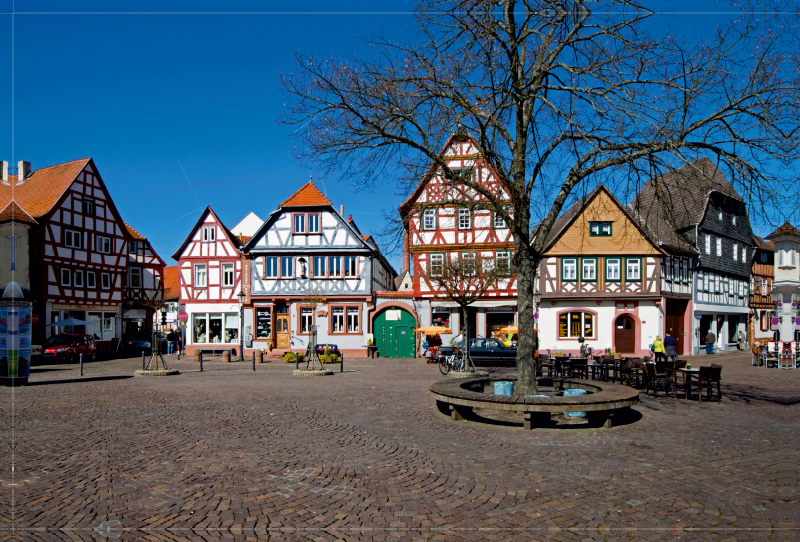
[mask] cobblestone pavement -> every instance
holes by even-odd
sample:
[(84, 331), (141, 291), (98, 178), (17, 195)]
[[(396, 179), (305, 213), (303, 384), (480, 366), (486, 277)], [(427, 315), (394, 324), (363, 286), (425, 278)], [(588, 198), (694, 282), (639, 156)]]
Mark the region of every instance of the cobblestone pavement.
[(35, 367), (29, 387), (1, 389), (0, 511), (3, 540), (525, 540), (799, 540), (800, 371), (754, 368), (745, 354), (715, 355), (722, 366), (724, 400), (719, 404), (643, 396), (632, 422), (609, 429), (525, 429), (451, 421), (436, 413), (427, 386), (441, 377), (436, 366), (417, 360), (367, 359), (345, 364), (346, 372), (323, 378), (292, 378), (293, 366), (274, 361), (253, 372), (249, 364), (208, 362), (203, 373), (193, 361), (170, 362), (182, 375), (162, 378), (132, 378), (140, 359), (90, 362), (81, 378), (75, 365)]

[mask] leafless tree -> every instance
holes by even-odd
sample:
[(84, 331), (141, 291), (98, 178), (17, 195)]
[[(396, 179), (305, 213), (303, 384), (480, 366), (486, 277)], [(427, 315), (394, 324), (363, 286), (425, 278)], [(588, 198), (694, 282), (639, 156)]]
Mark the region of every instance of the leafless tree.
[[(431, 264), (427, 271), (419, 279), (427, 281), (433, 290), (446, 293), (448, 298), (459, 306), (461, 313), (461, 334), (464, 340), (465, 358), (469, 360), (469, 347), (467, 323), (467, 311), (468, 307), (483, 296), (487, 290), (496, 286), (498, 279), (511, 275), (511, 269), (500, 269), (495, 263), (494, 258), (483, 258), (475, 250), (460, 254), (445, 254), (440, 264)], [(464, 363), (464, 370), (469, 370), (468, 364)]]
[(324, 291), (320, 289), (307, 289), (301, 297), (302, 304), (311, 307), (312, 311), (312, 327), (307, 348), (306, 362), (310, 365), (312, 370), (316, 368), (315, 362), (319, 363), (319, 369), (324, 371), (324, 366), (320, 360), (316, 350), (316, 341), (317, 337), (316, 326), (316, 313), (318, 308), (327, 304), (327, 299), (324, 294)]
[[(796, 32), (795, 5), (776, 5), (785, 14), (773, 16), (775, 5), (755, 1), (729, 5), (732, 14), (704, 33), (684, 34), (634, 0), (443, 0), (420, 3), (416, 11), (417, 37), (401, 45), (379, 36), (370, 40), (376, 53), (372, 58), (324, 59), (298, 51), (295, 72), (281, 77), (289, 100), (280, 121), (296, 127), (298, 155), (331, 172), (339, 171), (361, 188), (374, 188), (386, 182), (408, 195), (426, 174), (443, 177), (456, 190), (478, 193), (509, 225), (514, 237), (514, 262), (518, 288), (519, 334), (517, 394), (534, 394), (533, 337), (533, 282), (546, 236), (565, 205), (601, 180), (629, 198), (645, 180), (705, 155), (714, 158), (755, 211), (768, 215), (780, 200), (777, 191), (798, 191), (770, 172), (772, 164), (787, 164), (795, 158), (798, 130), (798, 54), (788, 50)], [(476, 180), (457, 177), (440, 154), (444, 140), (458, 128), (474, 137), (477, 152), (492, 163), (499, 181), (511, 203)]]

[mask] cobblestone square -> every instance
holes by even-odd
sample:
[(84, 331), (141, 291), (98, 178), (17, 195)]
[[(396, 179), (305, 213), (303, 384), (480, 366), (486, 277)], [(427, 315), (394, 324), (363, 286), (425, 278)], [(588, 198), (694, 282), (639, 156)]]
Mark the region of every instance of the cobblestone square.
[[(29, 386), (17, 389), (1, 388), (3, 444), (0, 499), (3, 540), (564, 540), (799, 540), (800, 372), (750, 367), (749, 354), (722, 354), (713, 359), (723, 365), (723, 399), (720, 404), (642, 395), (632, 422), (609, 429), (538, 429), (453, 422), (437, 413), (427, 387), (442, 378), (436, 366), (412, 359), (362, 359), (345, 362), (345, 372), (322, 378), (293, 378), (294, 365), (275, 360), (261, 365), (207, 361), (204, 373), (193, 360), (169, 361), (182, 374), (163, 378), (132, 378), (140, 359), (87, 363), (83, 378), (75, 365), (35, 366)], [(511, 369), (493, 369), (493, 374), (508, 374)]]

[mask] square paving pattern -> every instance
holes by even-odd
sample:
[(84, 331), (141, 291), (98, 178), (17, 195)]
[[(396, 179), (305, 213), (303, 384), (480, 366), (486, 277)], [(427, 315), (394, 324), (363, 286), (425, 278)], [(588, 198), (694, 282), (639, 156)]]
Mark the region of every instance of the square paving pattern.
[[(437, 367), (420, 360), (372, 359), (345, 361), (345, 373), (315, 378), (292, 377), (294, 366), (277, 360), (252, 368), (249, 363), (207, 362), (203, 373), (192, 360), (170, 361), (181, 375), (161, 378), (133, 378), (139, 358), (88, 363), (81, 378), (75, 365), (35, 366), (29, 387), (2, 389), (2, 454), (0, 458), (0, 538), (7, 540), (611, 540), (800, 540), (800, 436), (800, 372), (750, 367), (749, 354), (723, 354), (712, 358), (723, 365), (723, 399), (720, 404), (642, 395), (629, 422), (609, 429), (562, 428), (527, 431), (518, 426), (454, 422), (437, 413), (427, 388), (442, 377)], [(514, 369), (491, 369), (494, 376), (512, 375)], [(710, 359), (699, 355), (691, 363), (702, 366)]]

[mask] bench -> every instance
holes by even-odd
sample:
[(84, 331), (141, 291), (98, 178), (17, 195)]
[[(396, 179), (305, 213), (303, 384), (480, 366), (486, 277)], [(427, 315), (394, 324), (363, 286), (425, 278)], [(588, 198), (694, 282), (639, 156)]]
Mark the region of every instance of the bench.
[(199, 348), (194, 351), (203, 354), (218, 355), (222, 355), (226, 351), (230, 352), (231, 356), (236, 356), (236, 348), (230, 347), (223, 347), (219, 348)]
[(478, 408), (517, 412), (523, 415), (525, 429), (547, 426), (553, 413), (586, 412), (590, 426), (610, 428), (612, 424), (610, 416), (613, 411), (628, 408), (638, 403), (639, 394), (637, 390), (618, 384), (566, 378), (542, 378), (537, 381), (540, 386), (549, 386), (559, 389), (582, 389), (587, 391), (587, 395), (566, 397), (558, 396), (548, 397), (500, 396), (483, 393), (484, 387), (498, 381), (486, 378), (465, 379), (467, 380), (450, 379), (436, 382), (430, 386), (430, 392), (436, 401), (439, 411), (458, 421), (473, 418), (473, 409)]

